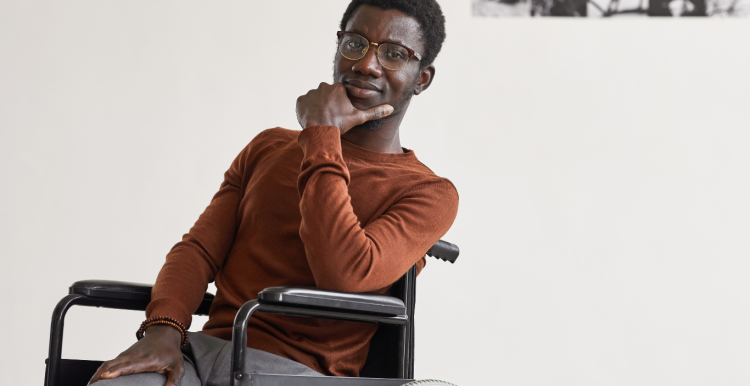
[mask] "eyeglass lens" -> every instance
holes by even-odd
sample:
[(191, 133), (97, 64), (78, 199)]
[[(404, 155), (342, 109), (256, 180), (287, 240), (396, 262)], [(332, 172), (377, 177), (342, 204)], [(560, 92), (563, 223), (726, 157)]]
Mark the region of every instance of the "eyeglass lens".
[[(409, 53), (405, 48), (399, 45), (388, 43), (384, 43), (379, 45), (377, 53), (378, 58), (382, 66), (391, 70), (398, 70), (404, 67), (407, 63), (409, 59)], [(366, 39), (358, 35), (347, 33), (342, 36), (339, 46), (341, 54), (346, 58), (352, 60), (358, 60), (365, 56), (370, 46), (370, 42)]]

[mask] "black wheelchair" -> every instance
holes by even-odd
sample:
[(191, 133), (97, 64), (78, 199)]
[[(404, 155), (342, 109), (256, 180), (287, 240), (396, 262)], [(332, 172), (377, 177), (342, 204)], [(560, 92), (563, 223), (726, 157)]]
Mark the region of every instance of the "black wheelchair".
[[(269, 287), (260, 292), (257, 299), (246, 302), (238, 311), (235, 318), (232, 337), (233, 349), (231, 360), (231, 386), (400, 386), (413, 382), (414, 354), (414, 318), (416, 287), (416, 265), (392, 286), (390, 296), (378, 294), (353, 294), (306, 287)], [(251, 373), (244, 368), (248, 320), (255, 312), (307, 317), (317, 317), (378, 324), (377, 332), (372, 338), (366, 362), (358, 378), (342, 377), (314, 377)], [(50, 333), (49, 353), (46, 363), (45, 386), (85, 386), (103, 361), (61, 359), (65, 315), (70, 307), (75, 305), (144, 311), (150, 301), (152, 285), (125, 282), (98, 280), (76, 281), (69, 289), (69, 294), (59, 301), (53, 312)], [(426, 252), (429, 256), (454, 263), (460, 252), (456, 245), (440, 240)], [(214, 296), (210, 293), (205, 293), (202, 303), (196, 311), (195, 315), (207, 315)], [(451, 385), (448, 383), (429, 383), (433, 384)], [(428, 385), (422, 381), (414, 384)]]

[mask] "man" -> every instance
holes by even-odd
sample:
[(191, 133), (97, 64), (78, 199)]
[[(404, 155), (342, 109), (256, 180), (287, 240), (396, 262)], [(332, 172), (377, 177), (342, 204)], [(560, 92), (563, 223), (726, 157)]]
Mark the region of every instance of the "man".
[[(237, 309), (266, 286), (299, 285), (351, 292), (384, 292), (415, 263), (422, 270), (425, 252), (449, 229), (457, 213), (458, 195), (450, 181), (436, 176), (417, 159), (413, 151), (400, 147), (399, 127), (412, 97), (428, 89), (436, 73), (432, 63), (445, 37), (443, 15), (435, 0), (353, 0), (343, 16), (334, 66), (334, 85), (324, 84), (297, 99), (297, 114), (302, 132), (277, 128), (264, 131), (251, 141), (231, 165), (219, 190), (189, 233), (171, 250), (154, 286), (146, 321), (138, 333), (146, 336), (115, 359), (104, 363), (91, 380), (99, 385), (165, 385), (201, 385), (226, 384), (229, 378), (229, 360), (232, 323)], [(365, 360), (375, 325), (329, 320), (260, 314), (251, 319), (249, 328), (250, 366), (257, 372), (315, 375), (357, 376)], [(216, 281), (217, 293), (202, 333), (185, 332), (210, 281)]]

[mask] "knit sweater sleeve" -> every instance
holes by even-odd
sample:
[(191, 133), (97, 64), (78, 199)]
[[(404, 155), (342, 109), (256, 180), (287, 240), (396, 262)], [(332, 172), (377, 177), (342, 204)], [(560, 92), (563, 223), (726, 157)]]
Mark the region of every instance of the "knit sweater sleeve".
[(447, 232), (456, 217), (458, 205), (458, 196), (454, 186), (448, 180), (437, 177), (413, 186), (378, 218), (363, 227), (354, 213), (348, 190), (350, 175), (342, 155), (339, 129), (331, 126), (312, 126), (304, 129), (298, 137), (298, 143), (304, 152), (298, 184), (301, 217), (300, 236), (305, 246), (306, 256), (318, 287), (328, 289), (351, 292), (377, 291), (391, 285), (423, 257), (426, 251)]
[(237, 231), (237, 216), (243, 183), (248, 167), (248, 158), (264, 133), (261, 133), (242, 150), (225, 173), (223, 182), (208, 206), (187, 234), (167, 254), (165, 263), (159, 273), (151, 295), (151, 301), (146, 310), (147, 317), (156, 316), (170, 316), (189, 326), (192, 320), (192, 315), (199, 306), (209, 283), (213, 281), (224, 261), (228, 255), (233, 244)]

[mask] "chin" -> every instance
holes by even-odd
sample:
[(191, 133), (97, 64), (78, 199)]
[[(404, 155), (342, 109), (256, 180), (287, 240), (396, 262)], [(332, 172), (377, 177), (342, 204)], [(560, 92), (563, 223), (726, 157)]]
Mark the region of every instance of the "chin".
[(371, 109), (384, 104), (387, 104), (387, 102), (362, 101), (361, 100), (357, 101), (350, 99), (352, 101), (352, 105), (357, 109), (363, 111)]
[(377, 131), (379, 130), (380, 126), (384, 120), (384, 117), (379, 119), (365, 122), (364, 124), (356, 126), (352, 129), (355, 129), (372, 132)]
[(367, 110), (377, 106), (379, 106), (379, 104), (374, 104), (359, 100), (355, 100), (350, 97), (350, 100), (355, 108), (359, 110)]

